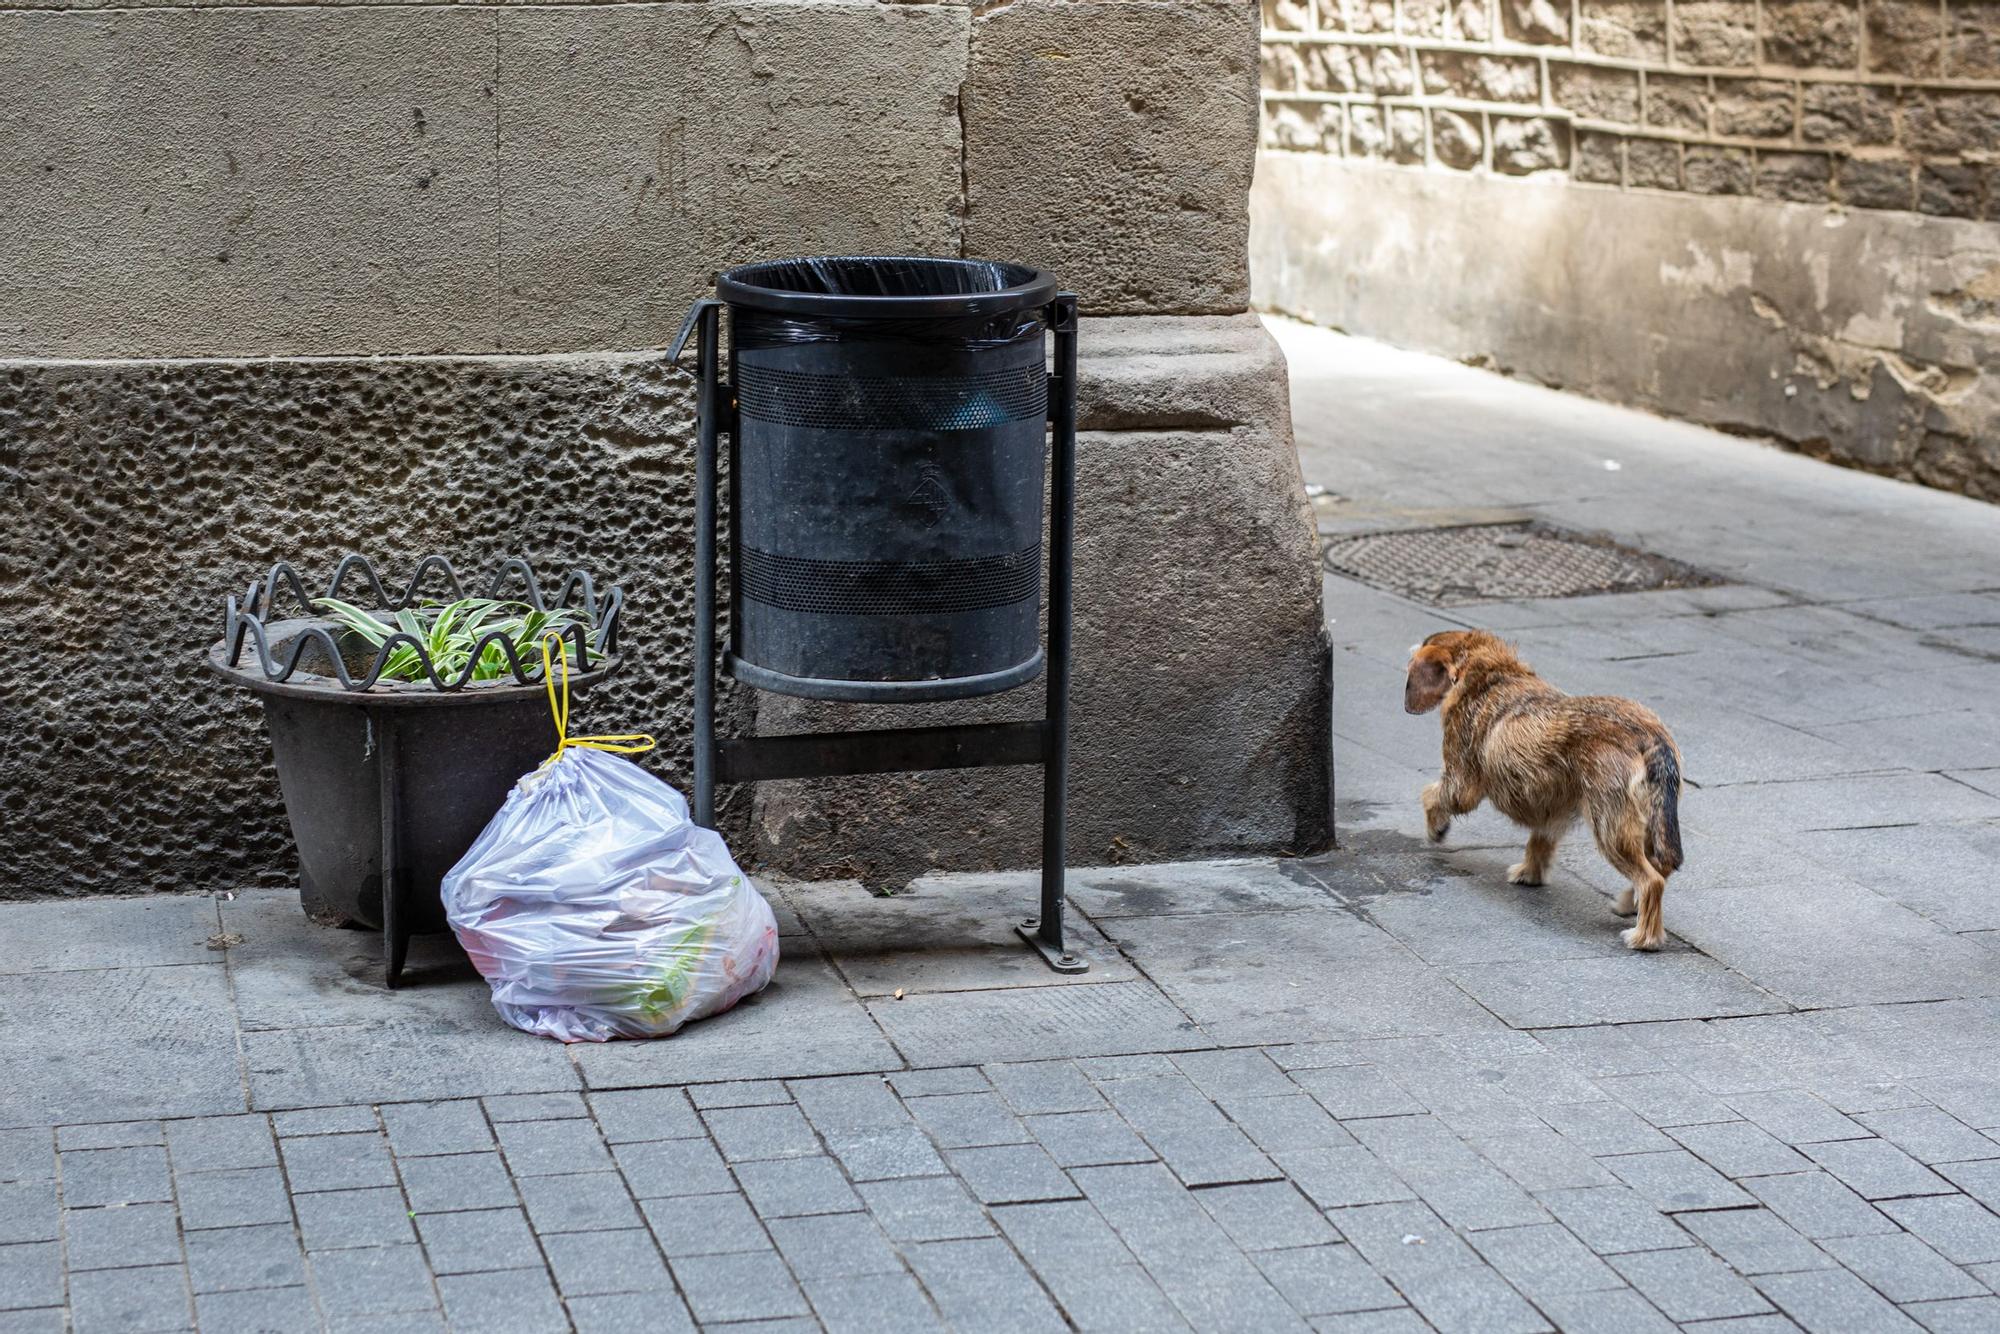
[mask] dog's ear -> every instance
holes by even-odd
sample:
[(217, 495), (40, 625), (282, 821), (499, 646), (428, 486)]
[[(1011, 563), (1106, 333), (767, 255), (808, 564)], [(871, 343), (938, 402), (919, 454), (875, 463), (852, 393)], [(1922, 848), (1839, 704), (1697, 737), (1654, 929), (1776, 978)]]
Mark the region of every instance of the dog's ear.
[(1405, 709), (1408, 714), (1423, 714), (1437, 708), (1451, 688), (1453, 681), (1446, 663), (1420, 652), (1411, 662), (1405, 689)]

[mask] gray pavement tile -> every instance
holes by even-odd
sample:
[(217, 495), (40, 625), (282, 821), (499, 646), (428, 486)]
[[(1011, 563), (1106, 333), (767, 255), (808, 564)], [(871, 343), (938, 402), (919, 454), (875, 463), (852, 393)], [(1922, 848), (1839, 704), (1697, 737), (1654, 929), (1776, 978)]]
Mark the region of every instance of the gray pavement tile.
[(198, 1326), (205, 1334), (286, 1334), (314, 1327), (318, 1321), (318, 1313), (311, 1294), (304, 1286), (250, 1291), (230, 1291), (202, 1294), (195, 1299)]
[(765, 1229), (743, 1195), (730, 1193), (647, 1200), (641, 1207), (661, 1249), (670, 1259), (685, 1256), (719, 1254), (770, 1249), (772, 1244)]
[(1467, 1137), (1469, 1146), (1522, 1187), (1532, 1192), (1556, 1189), (1618, 1184), (1616, 1178), (1588, 1155), (1548, 1128), (1538, 1126)]
[(275, 1166), (278, 1160), (272, 1134), (265, 1118), (256, 1114), (171, 1121), (165, 1124), (166, 1143), (174, 1170), (179, 1173), (236, 1168)]
[(287, 1223), (188, 1232), (185, 1238), (186, 1260), (192, 1288), (197, 1293), (217, 1291), (294, 1286), (306, 1281), (301, 1250), (296, 1231)]
[(1405, 1297), (1442, 1334), (1478, 1331), (1482, 1334), (1524, 1334), (1551, 1329), (1550, 1323), (1495, 1272), (1479, 1266), (1417, 1273), (1398, 1281)]
[(982, 1071), (976, 1067), (967, 1066), (893, 1072), (885, 1076), (891, 1086), (902, 1098), (949, 1094), (984, 1092), (991, 1090), (991, 1085)]
[(1772, 1309), (1764, 1297), (1707, 1250), (1697, 1247), (1609, 1256), (1609, 1263), (1668, 1317), (1678, 1322), (1757, 1314)]
[(797, 1104), (814, 1126), (823, 1132), (877, 1129), (906, 1126), (911, 1116), (884, 1075), (855, 1075), (792, 1081), (789, 1087)]
[(0, 976), (78, 970), (121, 970), (177, 965), (217, 965), (218, 957), (206, 944), (218, 928), (216, 901), (209, 897), (160, 896), (95, 900), (67, 898), (43, 902), (10, 903), (0, 922)]
[(1251, 1251), (1328, 1245), (1340, 1239), (1323, 1215), (1288, 1181), (1217, 1186), (1195, 1192), (1197, 1199), (1240, 1249)]
[(806, 1315), (810, 1312), (805, 1298), (776, 1250), (680, 1257), (670, 1260), (670, 1268), (695, 1319), (703, 1325)]
[(1772, 1013), (1790, 1008), (1788, 1004), (1704, 956), (1673, 952), (1641, 957), (1627, 950), (1631, 957), (1459, 966), (1445, 970), (1454, 983), (1512, 1027), (1532, 1028)]
[(1184, 1333), (1191, 1328), (1153, 1278), (1138, 1264), (1121, 1264), (1089, 1273), (1075, 1268), (1037, 1274), (1076, 1329), (1089, 1331), (1135, 1331)]
[(701, 1114), (710, 1134), (726, 1160), (733, 1162), (772, 1158), (810, 1156), (822, 1153), (818, 1136), (798, 1107), (788, 1104), (710, 1110)]
[(1922, 1106), (1861, 1113), (1857, 1119), (1882, 1138), (1894, 1144), (1920, 1162), (1931, 1165), (2000, 1159), (2000, 1145), (1937, 1108)]
[(922, 1128), (907, 1121), (902, 1125), (874, 1126), (829, 1130), (823, 1133), (828, 1149), (851, 1179), (857, 1182), (943, 1174), (947, 1169)]
[[(411, 1208), (417, 1212), (434, 1213), (458, 1210), (509, 1207), (518, 1202), (516, 1184), (496, 1152), (475, 1153), (407, 1158), (400, 1162), (400, 1174)], [(539, 1178), (525, 1178), (524, 1184)]]
[(1852, 1272), (1896, 1303), (1939, 1300), (1990, 1295), (1990, 1287), (1942, 1257), (1917, 1237), (1906, 1232), (1887, 1235), (1827, 1239), (1820, 1245)]
[(587, 1120), (545, 1121), (504, 1123), (495, 1127), (508, 1168), (515, 1176), (554, 1175), (613, 1169), (614, 1163), (600, 1137), (595, 1123)]
[(896, 1179), (860, 1182), (857, 1187), (866, 1207), (894, 1241), (905, 1242), (960, 1239), (992, 1235), (993, 1227), (982, 1209), (958, 1180), (947, 1175), (914, 1179)]
[(1766, 1296), (1810, 1334), (1836, 1334), (1865, 1329), (1874, 1334), (1916, 1334), (1921, 1328), (1858, 1278), (1840, 1269), (1768, 1275), (1755, 1280)]
[[(1831, 870), (1847, 872), (1866, 867), (1857, 877), (1871, 889), (1926, 916), (1948, 930), (1959, 931), (2000, 928), (2000, 903), (1993, 895), (1965, 893), (1964, 885), (1975, 884), (2000, 855), (2000, 828), (1990, 824), (1958, 825), (1928, 823), (1896, 828), (1846, 829), (1787, 834), (1784, 841)], [(1989, 791), (1994, 785), (1983, 779)]]
[(1964, 1266), (1967, 1272), (1996, 1293), (2000, 1293), (2000, 1262), (1989, 1262), (1968, 1264)]
[(1082, 1199), (996, 1206), (991, 1215), (1011, 1244), (1037, 1272), (1046, 1275), (1071, 1270), (1089, 1274), (1133, 1264), (1137, 1260), (1094, 1204)]
[(1707, 822), (1763, 825), (1767, 828), (1797, 827), (1797, 813), (1810, 812), (1810, 829), (1859, 828), (1941, 821), (1974, 820), (2000, 818), (2000, 800), (1953, 782), (1938, 774), (1904, 772), (1823, 778), (1776, 784), (1750, 784), (1701, 792), (1686, 807)]
[(1154, 1161), (1158, 1156), (1115, 1112), (1103, 1111), (1034, 1115), (1023, 1118), (1031, 1133), (1060, 1168)]
[(64, 1204), (70, 1208), (172, 1200), (173, 1196), (165, 1151), (161, 1148), (141, 1146), (60, 1153)]
[(1905, 1308), (1905, 1312), (1934, 1334), (1980, 1334), (2000, 1327), (2000, 1297), (1984, 1296), (1950, 1300), (1916, 1303)]
[(1177, 1072), (1122, 1080), (1104, 1085), (1104, 1092), (1128, 1124), (1138, 1130), (1174, 1173), (1188, 1186), (1275, 1179), (1280, 1175), (1258, 1147), (1185, 1077)]
[(736, 1165), (736, 1178), (755, 1209), (765, 1219), (861, 1210), (862, 1204), (833, 1159), (824, 1156), (748, 1162)]
[(678, 1088), (648, 1089), (593, 1090), (588, 1096), (588, 1102), (606, 1142), (613, 1144), (630, 1142), (699, 1137), (705, 1134), (705, 1128), (692, 1108), (686, 1093)]
[(983, 1072), (1008, 1107), (1021, 1115), (1096, 1110), (1107, 1104), (1075, 1061), (1059, 1060), (996, 1063), (985, 1066)]
[(437, 1280), (446, 1316), (453, 1329), (479, 1330), (482, 1334), (540, 1334), (544, 1331), (568, 1331), (571, 1326), (547, 1273), (537, 1268), (448, 1275)]
[(1737, 1120), (1739, 1115), (1723, 1101), (1678, 1073), (1664, 1072), (1621, 1076), (1599, 1077), (1597, 1086), (1653, 1125), (1664, 1129)]
[[(464, 998), (462, 1015), (416, 1010), (383, 1018), (380, 993), (370, 1000), (377, 1017), (371, 1022), (329, 1026), (243, 1031), (243, 1059), (249, 1071), (252, 1106), (264, 1110), (429, 1100), (575, 1088), (579, 1079), (559, 1043), (528, 1043), (495, 1019), (483, 994)], [(398, 1006), (421, 993), (407, 988), (398, 996)], [(287, 989), (309, 991), (297, 978), (286, 978)], [(368, 966), (379, 972), (379, 960), (371, 959)]]
[(1277, 1097), (1224, 1098), (1218, 1101), (1218, 1106), (1264, 1153), (1349, 1146), (1357, 1141), (1319, 1104), (1303, 1092)]
[(293, 1214), (280, 1170), (272, 1166), (179, 1174), (177, 1181), (180, 1213), (184, 1229), (218, 1228), (291, 1222)]
[(478, 1152), (495, 1148), (495, 1140), (480, 1105), (476, 1100), (464, 1099), (426, 1103), (406, 1103), (385, 1105), (379, 1110), (394, 1152), (399, 1159), (422, 1155), (446, 1155)]
[(947, 1323), (951, 1328), (980, 1331), (1062, 1331), (1068, 1326), (1039, 1285), (1004, 1242), (997, 1238), (923, 1243), (908, 1248), (908, 1259)]
[(156, 1266), (75, 1273), (69, 1279), (69, 1311), (76, 1334), (96, 1334), (97, 1330), (127, 1334), (186, 1329), (191, 1326), (190, 1301), (185, 1272), (178, 1266)]
[(1955, 1193), (1952, 1185), (1899, 1149), (1880, 1139), (1834, 1141), (1804, 1146), (1802, 1152), (1866, 1199), (1879, 1199), (1911, 1195)]
[(160, 1122), (152, 1120), (62, 1126), (56, 1129), (58, 1151), (100, 1149), (163, 1145), (165, 1141)]
[(1381, 1070), (1367, 1064), (1293, 1071), (1290, 1078), (1312, 1096), (1331, 1114), (1343, 1121), (1356, 1118), (1393, 1117), (1424, 1113), (1429, 1110)]
[(644, 1227), (632, 1229), (559, 1234), (542, 1237), (543, 1249), (559, 1290), (565, 1298), (672, 1289), (672, 1280), (650, 1233)]
[(1331, 906), (1334, 901), (1328, 890), (1311, 875), (1291, 875), (1284, 866), (1261, 859), (1072, 870), (1065, 886), (1072, 901), (1093, 919), (1111, 921), (1116, 934), (1116, 919), (1160, 916), (1282, 912)]
[(182, 1263), (183, 1257), (176, 1211), (171, 1204), (159, 1203), (89, 1209), (69, 1209), (64, 1213), (65, 1255), (69, 1268), (76, 1270)]
[(1689, 1020), (1670, 1020), (1550, 1029), (1537, 1032), (1532, 1036), (1542, 1046), (1593, 1080), (1606, 1077), (1680, 1072), (1702, 1047), (1719, 1047), (1723, 1042), (1706, 1023)]
[(869, 1012), (913, 1066), (1019, 1061), (1048, 1056), (1080, 1057), (1195, 1049), (1215, 1044), (1148, 981), (1129, 981), (1090, 985), (911, 995), (904, 1000), (870, 1001)]
[(1426, 1115), (1358, 1119), (1347, 1122), (1346, 1126), (1359, 1140), (1393, 1169), (1401, 1172), (1410, 1171), (1472, 1170), (1483, 1166), (1474, 1152), (1443, 1119)]
[(1810, 1093), (1798, 1089), (1732, 1095), (1728, 1100), (1741, 1114), (1781, 1141), (1794, 1146), (1835, 1140), (1867, 1138), (1870, 1133), (1866, 1127), (1849, 1118)]
[(301, 1137), (340, 1134), (356, 1134), (374, 1132), (379, 1128), (375, 1108), (365, 1105), (350, 1106), (314, 1106), (276, 1112), (269, 1118), (279, 1137)]
[(691, 1139), (614, 1144), (612, 1151), (617, 1165), (625, 1177), (635, 1198), (642, 1200), (674, 1196), (733, 1192), (737, 1185), (717, 1150), (706, 1139)]
[(1809, 1238), (1817, 1239), (1893, 1232), (1896, 1226), (1873, 1206), (1824, 1171), (1807, 1172), (1745, 1179), (1742, 1184), (1789, 1225)]
[(1698, 1209), (1729, 1208), (1753, 1203), (1745, 1193), (1701, 1160), (1681, 1149), (1668, 1152), (1609, 1156), (1600, 1161), (1616, 1175), (1666, 1213)]
[(1317, 1317), (1311, 1321), (1316, 1334), (1429, 1334), (1433, 1327), (1413, 1310), (1405, 1306), (1394, 1309)]
[(717, 1083), (699, 1084), (685, 1091), (697, 1110), (747, 1106), (764, 1106), (790, 1103), (794, 1100), (791, 1092), (781, 1078), (733, 1079)]
[(1968, 1125), (1981, 1130), (2000, 1129), (2000, 1081), (1976, 1075), (1955, 1075), (1951, 1076), (1913, 1078), (1908, 1081), (1912, 1089)]
[(522, 1178), (517, 1183), (532, 1226), (539, 1235), (628, 1229), (642, 1227), (644, 1222), (621, 1176), (616, 1171)]
[(1807, 1158), (1749, 1121), (1727, 1121), (1716, 1123), (1676, 1127), (1669, 1132), (1675, 1140), (1725, 1176), (1736, 1178), (1809, 1170), (1811, 1164)]
[(63, 1275), (61, 1249), (57, 1242), (20, 1242), (0, 1246), (0, 1311), (24, 1310), (59, 1305), (63, 1302)]
[(806, 1293), (823, 1327), (832, 1334), (874, 1334), (882, 1330), (917, 1332), (945, 1328), (922, 1289), (908, 1273), (896, 1273), (806, 1280)]
[(1639, 1194), (1624, 1186), (1591, 1187), (1540, 1192), (1537, 1198), (1566, 1227), (1598, 1255), (1669, 1249), (1693, 1244), (1686, 1233)]
[(70, 1327), (65, 1309), (60, 1307), (48, 1307), (30, 1310), (0, 1311), (0, 1334), (66, 1334)]
[[(576, 1066), (590, 1089), (736, 1080), (782, 1079), (903, 1069), (904, 1061), (839, 975), (815, 952), (799, 948), (785, 954), (769, 987), (722, 1014), (680, 1030), (671, 1042), (619, 1042), (580, 1045), (572, 1050)], [(812, 1042), (798, 1041), (801, 1032), (811, 1032)]]
[(576, 1334), (693, 1334), (695, 1327), (686, 1307), (677, 1294), (669, 1291), (653, 1291), (641, 1293), (623, 1293), (570, 1298), (566, 1303)]
[(482, 1100), (488, 1118), (494, 1123), (540, 1120), (585, 1118), (589, 1113), (582, 1096), (574, 1091), (490, 1096)]
[(376, 1131), (362, 1134), (319, 1135), (302, 1138), (280, 1138), (287, 1183), (294, 1193), (396, 1185), (397, 1177), (386, 1137)]
[(983, 1204), (989, 1205), (1075, 1198), (1079, 1190), (1038, 1144), (965, 1148), (948, 1150), (945, 1155), (952, 1169)]
[[(1626, 948), (1618, 936), (1619, 922), (1602, 896), (1584, 882), (1552, 874), (1543, 888), (1525, 888), (1506, 881), (1509, 866), (1520, 858), (1518, 848), (1456, 851), (1444, 864), (1474, 872), (1460, 877), (1445, 892), (1389, 894), (1368, 901), (1368, 916), (1426, 962), (1439, 965), (1562, 960), (1595, 957), (1615, 957)], [(1593, 856), (1586, 837), (1572, 857)]]
[(1431, 1210), (1418, 1202), (1358, 1206), (1329, 1211), (1329, 1218), (1336, 1228), (1373, 1266), (1401, 1287), (1405, 1278), (1442, 1269), (1477, 1267), (1482, 1263), (1476, 1253)]
[[(302, 1238), (309, 1252), (355, 1247), (393, 1245), (416, 1239), (401, 1192), (389, 1187), (337, 1192), (324, 1192), (296, 1197), (294, 1203)], [(459, 1217), (450, 1214), (433, 1216), (440, 1218)]]
[(1347, 1244), (1331, 1244), (1261, 1252), (1251, 1257), (1261, 1272), (1293, 1308), (1308, 1317), (1380, 1309), (1396, 1305), (1400, 1296)]
[(1401, 1169), (1399, 1173), (1425, 1203), (1456, 1228), (1467, 1231), (1491, 1228), (1518, 1227), (1546, 1222), (1549, 1214), (1513, 1181), (1483, 1163), (1471, 1167), (1420, 1170)]
[(1639, 1153), (1671, 1150), (1676, 1143), (1626, 1107), (1610, 1103), (1578, 1103), (1537, 1108), (1537, 1114), (1561, 1136), (1585, 1153), (1594, 1156)]
[[(1677, 1328), (1639, 1293), (1628, 1287), (1613, 1290), (1555, 1294), (1537, 1299), (1537, 1304), (1564, 1334), (1670, 1334)], [(1735, 1329), (1736, 1322), (1722, 1322), (1715, 1326), (1716, 1334), (1755, 1334), (1750, 1329)]]
[(439, 1275), (535, 1267), (542, 1265), (542, 1254), (520, 1208), (507, 1208), (417, 1215), (417, 1229), (432, 1270)]
[[(1233, 1046), (1324, 1039), (1423, 1035), (1497, 1029), (1500, 1025), (1489, 1012), (1386, 934), (1345, 913), (1280, 913), (1208, 918), (1176, 917), (1125, 920), (1112, 924), (1115, 937), (1168, 996), (1218, 1044)], [(1340, 976), (1339, 988), (1301, 988), (1297, 977)], [(1287, 958), (1288, 967), (1274, 971), (1263, 966), (1271, 958)]]
[[(916, 1119), (941, 1147), (948, 1149), (1032, 1142), (1026, 1127), (995, 1093), (986, 1092), (909, 1098), (906, 1104)], [(1091, 1095), (1097, 1108), (1105, 1105), (1093, 1090)]]
[(1945, 1196), (1882, 1201), (1878, 1207), (1902, 1227), (1922, 1239), (1947, 1258), (1960, 1265), (2000, 1262), (2000, 1218), (1965, 1196)]
[(1178, 1053), (1171, 1058), (1176, 1068), (1196, 1085), (1203, 1095), (1214, 1101), (1293, 1095), (1298, 1089), (1288, 1075), (1262, 1049), (1240, 1048)]
[(1946, 1163), (1939, 1166), (1939, 1172), (1961, 1190), (1989, 1208), (2000, 1212), (2000, 1163), (1992, 1159), (1967, 1162)]
[(1482, 1257), (1519, 1291), (1538, 1304), (1550, 1296), (1622, 1288), (1623, 1280), (1569, 1231), (1556, 1223), (1483, 1231), (1469, 1238)]
[(1691, 1213), (1679, 1219), (1684, 1227), (1742, 1275), (1788, 1272), (1830, 1267), (1832, 1263), (1825, 1253), (1766, 1208)]
[(1415, 1199), (1415, 1191), (1368, 1149), (1359, 1145), (1273, 1154), (1275, 1164), (1321, 1209)]
[(45, 1127), (28, 1127), (0, 1131), (0, 1185), (17, 1182), (53, 1180), (56, 1174), (52, 1131)]
[(773, 1240), (798, 1279), (807, 1285), (815, 1280), (902, 1272), (902, 1260), (878, 1224), (867, 1213), (844, 1213), (772, 1220), (769, 1226)]

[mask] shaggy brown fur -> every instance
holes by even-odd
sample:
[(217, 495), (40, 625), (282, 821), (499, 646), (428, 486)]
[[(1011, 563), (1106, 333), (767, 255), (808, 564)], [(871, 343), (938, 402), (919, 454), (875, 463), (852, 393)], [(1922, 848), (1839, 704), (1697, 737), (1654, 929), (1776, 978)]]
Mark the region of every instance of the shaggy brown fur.
[(1631, 884), (1618, 899), (1615, 912), (1639, 919), (1622, 937), (1633, 950), (1656, 950), (1665, 938), (1660, 907), (1667, 878), (1683, 864), (1678, 822), (1681, 754), (1659, 717), (1639, 704), (1612, 696), (1568, 696), (1542, 680), (1502, 640), (1484, 631), (1450, 631), (1432, 635), (1413, 650), (1405, 691), (1405, 711), (1416, 715), (1443, 706), (1443, 765), (1441, 777), (1421, 794), (1428, 835), (1433, 843), (1444, 840), (1453, 816), (1471, 811), (1484, 799), (1531, 832), (1523, 861), (1508, 871), (1511, 883), (1541, 885), (1559, 839), (1580, 814), (1587, 818), (1601, 853)]

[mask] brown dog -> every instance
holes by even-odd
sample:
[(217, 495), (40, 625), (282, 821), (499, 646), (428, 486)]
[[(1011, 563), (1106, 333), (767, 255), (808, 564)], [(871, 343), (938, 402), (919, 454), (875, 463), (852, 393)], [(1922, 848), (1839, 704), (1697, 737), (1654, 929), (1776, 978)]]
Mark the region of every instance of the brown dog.
[(1441, 777), (1421, 794), (1428, 836), (1435, 843), (1446, 837), (1453, 816), (1474, 810), (1484, 799), (1531, 832), (1524, 859), (1508, 871), (1511, 883), (1541, 885), (1559, 839), (1580, 814), (1587, 817), (1601, 853), (1629, 882), (1614, 911), (1639, 919), (1622, 937), (1635, 950), (1657, 950), (1665, 938), (1660, 907), (1667, 878), (1683, 864), (1677, 812), (1681, 784), (1679, 748), (1656, 714), (1621, 697), (1567, 695), (1540, 679), (1500, 638), (1483, 631), (1450, 631), (1431, 635), (1413, 649), (1404, 695), (1406, 712), (1419, 715), (1443, 705), (1443, 765)]

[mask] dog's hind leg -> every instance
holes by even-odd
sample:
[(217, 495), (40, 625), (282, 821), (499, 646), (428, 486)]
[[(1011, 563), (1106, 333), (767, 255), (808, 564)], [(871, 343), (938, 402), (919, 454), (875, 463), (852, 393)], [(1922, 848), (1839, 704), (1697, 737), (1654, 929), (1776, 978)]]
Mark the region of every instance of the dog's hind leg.
[(1507, 878), (1510, 883), (1530, 887), (1539, 887), (1543, 885), (1558, 842), (1564, 831), (1563, 825), (1549, 825), (1532, 831), (1522, 861), (1509, 869)]
[(1638, 915), (1636, 924), (1621, 933), (1622, 939), (1632, 950), (1658, 950), (1665, 940), (1661, 907), (1666, 878), (1647, 856), (1644, 819), (1633, 821), (1626, 810), (1617, 810), (1593, 819), (1593, 832), (1601, 852), (1618, 872), (1628, 878), (1628, 886), (1619, 896), (1612, 911), (1622, 916)]

